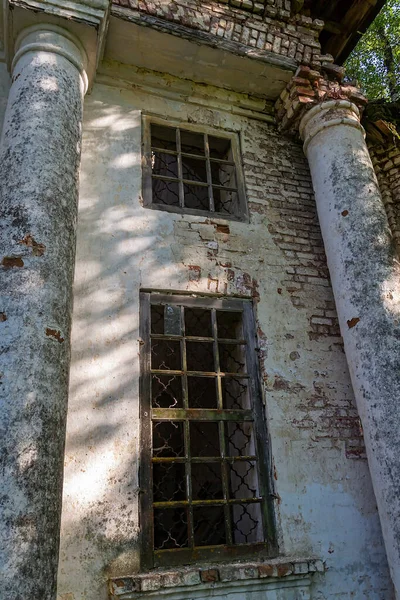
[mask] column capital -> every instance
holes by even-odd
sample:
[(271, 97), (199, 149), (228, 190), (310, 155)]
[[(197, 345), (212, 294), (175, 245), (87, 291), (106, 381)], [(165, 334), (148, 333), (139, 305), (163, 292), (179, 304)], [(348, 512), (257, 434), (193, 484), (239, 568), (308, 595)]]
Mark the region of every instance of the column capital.
[[(324, 128), (343, 122), (360, 128), (360, 117), (367, 101), (358, 88), (348, 83), (343, 81), (345, 69), (332, 64), (327, 64), (322, 67), (321, 72), (314, 70), (306, 66), (300, 66), (297, 70), (295, 75), (280, 96), (275, 106), (278, 125), (281, 130), (300, 134), (305, 143), (305, 151), (308, 145), (311, 121), (315, 127), (317, 121), (321, 121), (320, 126)], [(311, 138), (317, 133), (313, 132)]]
[(304, 149), (305, 155), (312, 139), (320, 132), (333, 126), (344, 125), (358, 129), (362, 132), (365, 138), (365, 132), (360, 122), (360, 110), (352, 101), (340, 99), (342, 100), (327, 100), (317, 104), (303, 114), (299, 122), (299, 133), (304, 143)]
[(88, 84), (87, 68), (88, 64), (87, 56), (84, 48), (77, 37), (69, 31), (62, 28), (56, 25), (47, 24), (43, 25), (33, 25), (22, 30), (15, 42), (15, 53), (11, 65), (11, 72), (14, 78), (18, 69), (20, 61), (27, 53), (36, 52), (47, 52), (61, 56), (67, 59), (79, 72), (81, 76), (83, 96), (87, 92)]
[(83, 49), (86, 56), (86, 65), (85, 69), (90, 87), (94, 78), (98, 64), (103, 52), (110, 10), (111, 0), (5, 0), (5, 44), (6, 58), (10, 71), (15, 63), (15, 56), (19, 49), (17, 45), (23, 30), (34, 27), (40, 28), (44, 31), (47, 27), (54, 32), (54, 27), (58, 26), (66, 30), (66, 36), (73, 35), (75, 40)]

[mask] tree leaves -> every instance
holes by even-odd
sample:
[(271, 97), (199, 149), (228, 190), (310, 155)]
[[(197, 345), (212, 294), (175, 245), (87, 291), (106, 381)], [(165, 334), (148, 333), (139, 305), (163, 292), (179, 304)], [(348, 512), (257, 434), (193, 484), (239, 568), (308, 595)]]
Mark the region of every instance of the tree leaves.
[(400, 96), (400, 0), (387, 0), (386, 4), (371, 26), (361, 39), (345, 64), (346, 68), (347, 78), (357, 80), (363, 91), (370, 99), (381, 99), (398, 100)]

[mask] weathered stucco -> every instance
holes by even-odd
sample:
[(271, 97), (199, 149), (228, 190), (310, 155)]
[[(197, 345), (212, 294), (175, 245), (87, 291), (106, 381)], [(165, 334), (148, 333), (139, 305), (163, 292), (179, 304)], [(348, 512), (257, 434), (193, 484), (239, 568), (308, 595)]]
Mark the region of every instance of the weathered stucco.
[[(170, 87), (164, 99), (159, 87), (153, 95), (136, 86), (133, 91), (97, 84), (86, 101), (80, 195), (71, 374), (58, 596), (60, 600), (107, 600), (107, 577), (132, 575), (139, 570), (138, 483), (138, 460), (139, 288), (246, 295), (255, 298), (262, 374), (275, 470), (276, 511), (281, 554), (301, 557), (316, 556), (326, 562), (327, 573), (313, 575), (311, 598), (341, 599), (392, 598), (379, 522), (342, 344), (317, 219), (307, 162), (299, 145), (279, 134), (273, 125), (232, 113), (228, 94), (218, 93), (219, 109), (206, 106), (215, 102), (214, 90), (200, 86), (185, 103), (174, 98)], [(141, 112), (239, 131), (250, 214), (250, 224), (172, 214), (141, 207)], [(213, 598), (237, 598), (237, 594), (214, 590)], [(240, 597), (258, 600), (257, 594), (247, 596), (242, 588)], [(176, 598), (188, 598), (186, 591), (176, 592)], [(277, 597), (287, 599), (294, 597), (281, 591)]]
[(397, 459), (400, 440), (400, 421), (398, 407), (400, 384), (399, 358), (400, 354), (400, 271), (394, 242), (374, 171), (359, 121), (357, 107), (346, 101), (331, 101), (314, 108), (304, 117), (301, 126), (312, 175), (318, 211), (349, 369), (363, 427), (371, 475), (378, 504), (389, 563), (397, 597), (400, 597), (400, 465)]
[[(287, 0), (225, 0), (221, 2), (193, 0), (5, 0), (0, 19), (0, 60), (6, 60), (14, 78), (11, 89), (5, 65), (0, 63), (0, 132), (6, 111), (0, 146), (0, 293), (0, 474), (0, 597), (5, 600), (55, 600), (68, 377), (81, 133), (85, 129), (81, 177), (72, 359), (58, 594), (59, 600), (102, 600), (122, 594), (122, 600), (164, 597), (174, 600), (243, 600), (394, 599), (359, 418), (355, 404), (332, 292), (307, 161), (300, 145), (275, 128), (273, 104), (299, 65), (296, 76), (281, 97), (288, 129), (300, 120), (304, 104), (342, 96), (361, 105), (366, 101), (353, 86), (341, 85), (343, 70), (331, 64), (334, 57), (321, 54), (319, 35), (324, 23), (302, 14), (300, 3)], [(259, 357), (273, 462), (273, 489), (280, 556), (267, 562), (196, 565), (188, 569), (142, 573), (140, 567), (138, 499), (139, 441), (139, 293), (142, 288), (253, 298), (256, 313)], [(318, 113), (327, 126), (336, 117), (342, 128), (309, 129), (307, 147), (353, 385), (357, 394), (393, 577), (399, 589), (398, 422), (395, 403), (398, 395), (399, 275), (385, 215), (360, 128), (350, 127), (336, 105), (333, 113)], [(143, 113), (237, 133), (240, 138), (250, 223), (167, 213), (142, 207), (142, 119)], [(82, 126), (82, 97), (97, 77)], [(387, 183), (392, 200), (395, 196), (397, 174), (390, 171)]]
[(0, 525), (0, 551), (1, 597), (5, 600), (51, 600), (55, 594), (58, 549), (64, 442), (70, 353), (69, 346), (75, 247), (75, 235), (83, 94), (82, 78), (74, 62), (83, 60), (70, 36), (64, 37), (62, 29), (24, 31), (17, 42), (12, 85), (9, 95), (0, 147), (1, 178), (0, 183), (0, 205), (2, 226), (0, 232), (0, 332), (2, 363), (0, 378), (0, 436), (1, 440)]
[(11, 83), (9, 75), (5, 64), (0, 62), (0, 136), (2, 130), (5, 111), (6, 109), (9, 90)]

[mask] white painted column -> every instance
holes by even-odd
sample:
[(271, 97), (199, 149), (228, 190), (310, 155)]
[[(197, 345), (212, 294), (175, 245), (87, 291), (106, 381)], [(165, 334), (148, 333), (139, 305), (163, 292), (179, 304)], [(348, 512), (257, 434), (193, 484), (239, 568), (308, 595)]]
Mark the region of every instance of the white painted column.
[(12, 70), (13, 81), (9, 96), (0, 148), (0, 368), (0, 595), (3, 600), (54, 600), (56, 590), (65, 428), (70, 352), (69, 346), (73, 279), (83, 99), (87, 86), (85, 53), (77, 39), (64, 29), (48, 25), (28, 28), (17, 38)]
[(320, 222), (345, 349), (358, 408), (363, 427), (370, 470), (376, 496), (391, 573), (396, 591), (396, 597), (400, 599), (400, 269), (378, 185), (365, 141), (357, 107), (348, 101), (328, 101), (311, 109), (302, 119), (300, 129), (310, 167)]

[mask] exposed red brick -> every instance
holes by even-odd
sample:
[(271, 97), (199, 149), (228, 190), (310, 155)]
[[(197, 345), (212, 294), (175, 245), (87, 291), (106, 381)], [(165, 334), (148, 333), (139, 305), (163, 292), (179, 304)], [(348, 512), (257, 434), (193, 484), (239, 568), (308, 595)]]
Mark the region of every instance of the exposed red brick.
[(201, 577), (201, 581), (204, 583), (216, 582), (219, 581), (219, 573), (218, 569), (208, 569), (204, 570), (201, 570), (200, 573)]
[(272, 565), (267, 564), (263, 564), (258, 567), (259, 577), (261, 578), (270, 577), (274, 576), (275, 571), (275, 567)]

